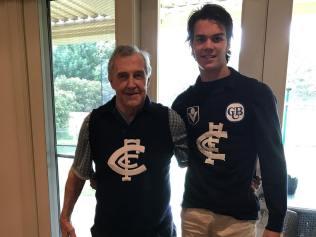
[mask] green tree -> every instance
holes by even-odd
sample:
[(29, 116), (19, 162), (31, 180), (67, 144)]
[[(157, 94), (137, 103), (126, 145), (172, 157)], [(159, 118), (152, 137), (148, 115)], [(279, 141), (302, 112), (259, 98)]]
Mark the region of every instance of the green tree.
[(76, 104), (75, 95), (73, 92), (69, 91), (60, 90), (59, 88), (55, 88), (55, 113), (56, 125), (57, 129), (67, 128), (68, 124), (69, 114), (70, 111), (73, 111), (74, 107), (76, 107), (75, 102)]
[(89, 80), (101, 80), (101, 69), (107, 62), (115, 45), (104, 42), (95, 42), (93, 43), (70, 44), (64, 45), (58, 45), (53, 47), (53, 76), (55, 80), (58, 77), (63, 75), (68, 78), (73, 77), (83, 78)]
[(102, 104), (101, 89), (101, 81), (90, 81), (85, 79), (75, 78), (66, 78), (65, 76), (61, 76), (56, 78), (54, 83), (55, 101), (56, 125), (57, 128), (66, 128), (68, 124), (69, 114), (71, 112), (89, 112)]
[(56, 129), (68, 128), (69, 112), (89, 112), (111, 98), (113, 94), (108, 81), (107, 72), (107, 66), (109, 58), (114, 48), (114, 45), (106, 42), (96, 42), (92, 43), (73, 44), (53, 46), (53, 73), (54, 81), (55, 103)]
[(66, 78), (64, 76), (56, 78), (54, 85), (55, 85), (55, 91), (59, 93), (58, 91), (68, 92), (73, 94), (73, 98), (69, 99), (69, 103), (73, 103), (73, 105), (68, 107), (72, 110), (67, 109), (70, 111), (79, 112), (89, 112), (93, 109), (101, 105), (102, 104), (101, 91), (101, 81), (90, 81), (85, 79), (75, 78)]

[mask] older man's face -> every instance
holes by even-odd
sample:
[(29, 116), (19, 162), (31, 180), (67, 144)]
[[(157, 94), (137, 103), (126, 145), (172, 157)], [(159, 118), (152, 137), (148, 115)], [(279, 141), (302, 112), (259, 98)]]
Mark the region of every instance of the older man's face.
[(145, 64), (143, 59), (141, 55), (136, 53), (130, 56), (117, 57), (114, 62), (114, 66), (112, 74), (110, 75), (110, 79), (112, 88), (116, 91), (116, 105), (119, 110), (124, 113), (128, 113), (139, 110), (143, 106), (145, 99), (147, 91), (147, 80), (145, 70)]

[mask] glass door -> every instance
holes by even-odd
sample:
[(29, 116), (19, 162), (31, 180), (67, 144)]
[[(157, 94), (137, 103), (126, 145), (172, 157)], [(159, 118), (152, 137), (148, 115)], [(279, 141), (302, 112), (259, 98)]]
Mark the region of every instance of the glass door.
[[(107, 63), (115, 45), (115, 19), (114, 0), (101, 2), (96, 0), (90, 1), (66, 1), (58, 0), (50, 2), (51, 43), (52, 53), (53, 94), (55, 123), (56, 148), (57, 154), (59, 197), (60, 201), (59, 206), (62, 207), (64, 196), (65, 183), (74, 158), (79, 131), (84, 118), (94, 109), (108, 101), (113, 95), (107, 76)], [(87, 181), (83, 190), (76, 204), (72, 217), (72, 221), (76, 229), (77, 236), (80, 237), (90, 236), (90, 229), (93, 224), (95, 209), (95, 192), (89, 185)]]

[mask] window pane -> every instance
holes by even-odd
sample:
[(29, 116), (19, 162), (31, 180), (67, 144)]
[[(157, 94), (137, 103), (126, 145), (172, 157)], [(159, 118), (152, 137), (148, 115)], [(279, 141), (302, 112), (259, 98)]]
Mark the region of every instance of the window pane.
[(285, 148), (288, 169), (288, 173), (293, 179), (289, 178), (289, 188), (288, 205), (292, 207), (316, 209), (316, 191), (314, 183), (316, 179), (316, 171), (315, 173), (316, 161), (315, 157), (316, 151), (316, 141), (315, 137), (316, 131), (315, 117), (316, 99), (316, 62), (315, 58), (316, 52), (316, 35), (314, 23), (316, 22), (316, 0), (294, 0), (293, 5), (293, 12), (290, 33), (290, 44), (288, 64), (285, 104), (283, 127), (283, 140)]
[[(197, 64), (191, 55), (191, 51), (188, 42), (186, 42), (187, 35), (186, 26), (188, 18), (192, 11), (200, 7), (210, 1), (192, 0), (188, 1), (172, 0), (160, 0), (160, 9), (158, 49), (158, 66), (159, 70), (158, 89), (158, 101), (170, 107), (177, 94), (178, 95), (190, 85), (194, 83), (199, 73)], [(211, 2), (221, 5), (226, 8), (232, 16), (234, 23), (234, 28), (233, 37), (231, 43), (231, 47), (232, 55), (228, 64), (238, 70), (239, 53), (241, 38), (241, 20), (242, 0), (218, 0)], [(173, 159), (170, 172), (172, 196), (171, 197), (171, 203), (175, 224), (176, 224), (179, 236), (181, 236), (181, 225), (180, 216), (182, 196), (184, 187), (184, 177), (186, 169), (182, 169), (178, 167), (175, 159)]]
[[(115, 46), (115, 29), (114, 0), (106, 1), (101, 2), (97, 0), (85, 1), (80, 0), (72, 1), (57, 0), (50, 2), (52, 46), (54, 97), (56, 141), (60, 195), (60, 205), (62, 208), (63, 203), (65, 183), (68, 175), (68, 172), (72, 164), (78, 138), (80, 128), (83, 120), (89, 112), (108, 101), (113, 95), (107, 76), (107, 66), (109, 58)], [(93, 223), (95, 210), (95, 203), (94, 190), (92, 190), (87, 182), (78, 200), (72, 216), (72, 220), (78, 237), (90, 236), (90, 229)]]

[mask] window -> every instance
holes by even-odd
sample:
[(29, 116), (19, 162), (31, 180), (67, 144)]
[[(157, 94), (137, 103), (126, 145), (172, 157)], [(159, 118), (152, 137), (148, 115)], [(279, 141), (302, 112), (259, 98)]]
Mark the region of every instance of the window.
[[(106, 1), (102, 2), (94, 0), (92, 1), (65, 1), (59, 0), (50, 2), (50, 8), (52, 56), (53, 65), (52, 69), (53, 75), (53, 85), (54, 95), (56, 147), (57, 153), (60, 207), (62, 207), (64, 195), (64, 189), (69, 170), (72, 164), (78, 138), (79, 131), (83, 120), (92, 109), (96, 108), (108, 101), (114, 94), (107, 79), (107, 67), (109, 58), (115, 46), (115, 28), (114, 1)], [(90, 228), (93, 224), (94, 217), (95, 203), (94, 191), (87, 182), (78, 200), (72, 216), (72, 221), (76, 229), (77, 237), (90, 236)]]
[(316, 178), (315, 171), (316, 161), (315, 157), (316, 151), (316, 141), (315, 137), (316, 131), (315, 119), (316, 95), (316, 63), (315, 59), (316, 49), (316, 33), (314, 29), (314, 23), (316, 20), (316, 0), (294, 0), (291, 26), (290, 31), (290, 41), (285, 98), (285, 104), (283, 126), (283, 138), (287, 162), (289, 178), (289, 188), (288, 205), (292, 207), (316, 209), (316, 191), (313, 183)]

